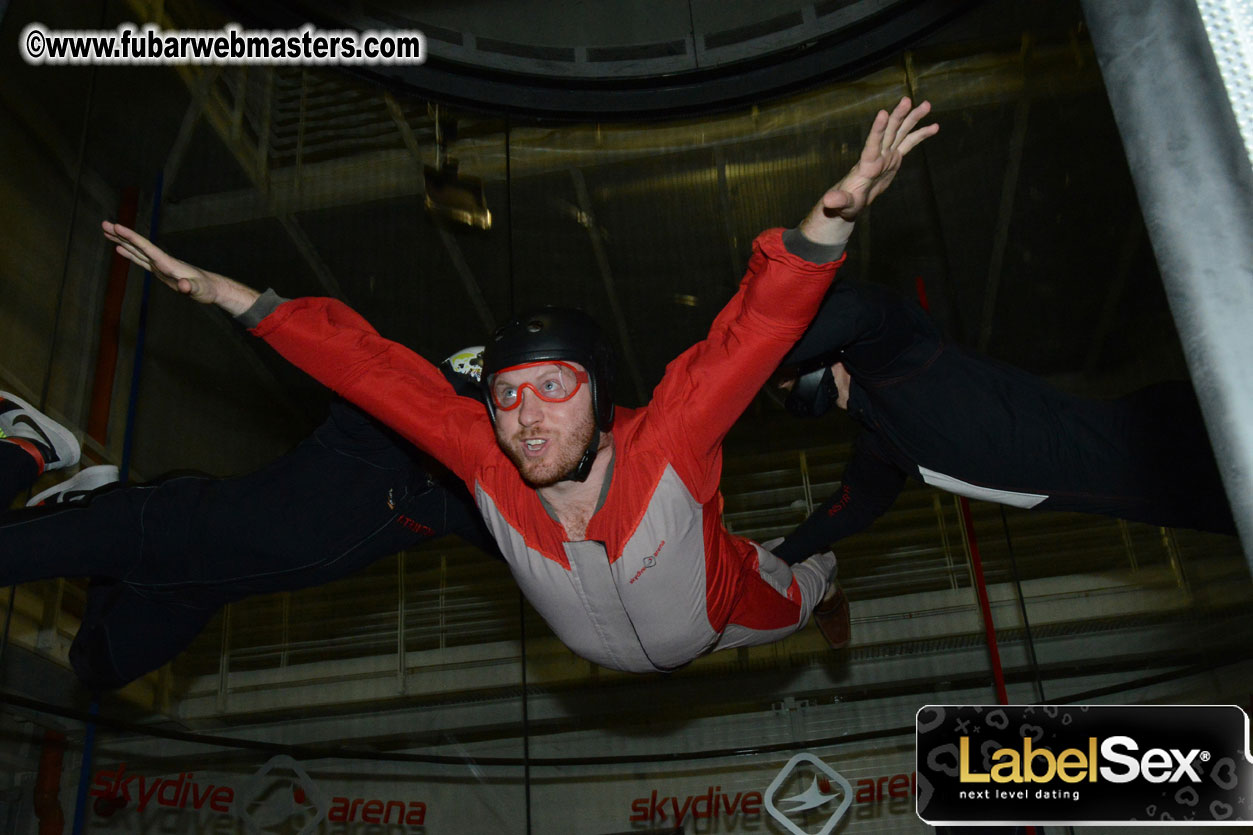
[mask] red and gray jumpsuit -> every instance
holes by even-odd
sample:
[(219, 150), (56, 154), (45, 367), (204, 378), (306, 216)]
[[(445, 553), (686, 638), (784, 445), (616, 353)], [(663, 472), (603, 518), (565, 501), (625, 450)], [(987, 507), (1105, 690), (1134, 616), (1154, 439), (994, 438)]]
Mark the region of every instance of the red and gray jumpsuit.
[(572, 651), (604, 667), (633, 672), (669, 671), (713, 650), (777, 641), (804, 626), (836, 567), (833, 554), (820, 553), (790, 568), (763, 547), (729, 533), (721, 523), (721, 441), (810, 321), (840, 263), (814, 264), (788, 250), (778, 229), (760, 235), (740, 289), (716, 318), (708, 336), (671, 362), (647, 407), (617, 410), (613, 431), (615, 453), (607, 489), (582, 541), (571, 541), (499, 447), (483, 405), (457, 396), (438, 369), (409, 349), (380, 337), (361, 316), (334, 299), (308, 298), (285, 302), (268, 293), (244, 318), (254, 332), (319, 381), (372, 414), (449, 467), (468, 486), (524, 594), (557, 635)]

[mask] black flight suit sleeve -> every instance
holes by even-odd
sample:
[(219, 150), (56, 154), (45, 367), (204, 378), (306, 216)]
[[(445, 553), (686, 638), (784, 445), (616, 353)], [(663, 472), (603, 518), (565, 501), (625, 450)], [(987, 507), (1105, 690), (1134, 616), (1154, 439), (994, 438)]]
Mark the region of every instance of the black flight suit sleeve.
[(890, 508), (903, 488), (906, 476), (875, 449), (874, 436), (864, 433), (856, 440), (852, 456), (844, 471), (840, 489), (816, 510), (772, 552), (789, 564), (795, 564), (814, 554), (826, 551), (835, 542), (863, 530)]
[(886, 287), (845, 279), (835, 285), (823, 301), (809, 328), (784, 359), (780, 365), (814, 368), (841, 360), (854, 380), (864, 386), (895, 380), (918, 364), (918, 356), (926, 357), (940, 348), (941, 340), (936, 327), (922, 309)]
[[(922, 309), (886, 287), (847, 279), (836, 284), (824, 300), (809, 328), (781, 364), (811, 368), (842, 361), (855, 383), (864, 389), (896, 384), (911, 374), (941, 347), (938, 331)], [(872, 417), (865, 420), (872, 431), (860, 435), (842, 481), (842, 487), (792, 533), (774, 553), (791, 564), (829, 548), (832, 543), (860, 531), (889, 509), (904, 486), (906, 475), (880, 445)]]

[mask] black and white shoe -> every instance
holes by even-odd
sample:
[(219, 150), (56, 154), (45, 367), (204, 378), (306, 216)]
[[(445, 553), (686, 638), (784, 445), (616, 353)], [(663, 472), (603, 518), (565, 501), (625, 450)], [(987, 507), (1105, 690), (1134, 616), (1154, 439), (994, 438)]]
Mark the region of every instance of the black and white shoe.
[(43, 471), (61, 469), (77, 464), (80, 457), (80, 444), (71, 431), (50, 418), (13, 393), (0, 391), (0, 439), (25, 440), (35, 447), (43, 458)]
[(27, 502), (27, 507), (44, 506), (70, 503), (83, 500), (94, 491), (102, 487), (115, 483), (120, 479), (118, 467), (111, 465), (100, 465), (83, 469), (72, 477), (37, 494)]

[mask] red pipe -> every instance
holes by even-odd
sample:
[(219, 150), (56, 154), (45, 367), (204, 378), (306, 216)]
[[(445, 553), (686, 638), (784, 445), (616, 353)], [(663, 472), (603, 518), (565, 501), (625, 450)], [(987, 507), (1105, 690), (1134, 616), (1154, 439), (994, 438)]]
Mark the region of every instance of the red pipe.
[[(108, 424), (120, 339), (120, 323), (130, 262), (115, 252), (112, 257), (101, 315), (96, 361), (87, 426), (87, 434), (103, 445), (106, 441)], [(138, 190), (128, 186), (123, 192), (117, 214), (118, 222), (133, 229), (137, 216)]]
[(1003, 705), (1009, 704), (1000, 655), (980, 556), (968, 499), (961, 495), (959, 502), (964, 526), (968, 539), (977, 595), (984, 623), (986, 641), (989, 653), (998, 701)]
[[(969, 545), (976, 592), (984, 624), (986, 641), (989, 653), (998, 701), (1002, 706), (1009, 703), (989, 599), (987, 594), (986, 583), (968, 499), (964, 496), (958, 496), (959, 504), (962, 517), (963, 526)], [(929, 312), (929, 304), (925, 288), (925, 282), (922, 276), (916, 276), (915, 287), (919, 302), (923, 309)]]
[(39, 821), (39, 835), (62, 835), (64, 828), (64, 816), (59, 801), (59, 795), (65, 738), (61, 733), (45, 729), (44, 740), (33, 795), (33, 803), (36, 816)]

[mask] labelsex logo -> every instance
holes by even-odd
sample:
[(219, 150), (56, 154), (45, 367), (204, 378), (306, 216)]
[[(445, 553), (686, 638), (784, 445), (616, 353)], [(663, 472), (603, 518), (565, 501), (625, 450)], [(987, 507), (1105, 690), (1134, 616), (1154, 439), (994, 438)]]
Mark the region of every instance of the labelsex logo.
[[(1128, 783), (1142, 777), (1150, 783), (1177, 782), (1185, 778), (1196, 784), (1202, 781), (1194, 766), (1194, 760), (1209, 761), (1209, 752), (1191, 748), (1186, 754), (1178, 749), (1149, 748), (1139, 757), (1130, 756), (1125, 752), (1138, 752), (1139, 746), (1135, 739), (1124, 735), (1116, 735), (1105, 739), (1098, 748), (1098, 737), (1089, 737), (1086, 752), (1076, 748), (1068, 748), (1055, 755), (1049, 749), (1033, 748), (1031, 738), (1023, 738), (1021, 754), (1013, 748), (1006, 747), (996, 750), (990, 757), (996, 764), (986, 773), (974, 771), (969, 766), (969, 737), (960, 737), (960, 779), (962, 783), (979, 782), (1014, 783), (1049, 782), (1056, 777), (1066, 783), (1095, 782), (1100, 778), (1115, 783)], [(1112, 762), (1117, 766), (1100, 765), (1102, 758)]]
[(1171, 825), (1246, 824), (1253, 819), (1253, 765), (1247, 746), (1249, 723), (1245, 711), (1231, 705), (927, 705), (917, 713), (918, 816), (934, 826), (1033, 824), (1136, 824)]

